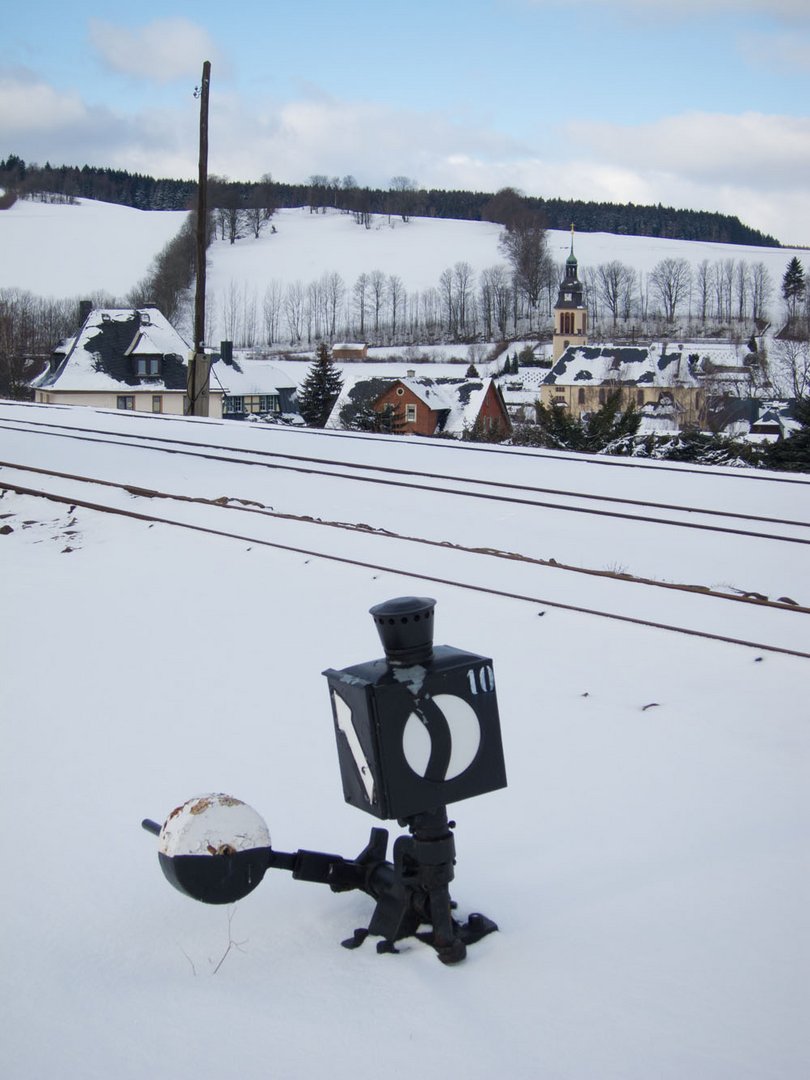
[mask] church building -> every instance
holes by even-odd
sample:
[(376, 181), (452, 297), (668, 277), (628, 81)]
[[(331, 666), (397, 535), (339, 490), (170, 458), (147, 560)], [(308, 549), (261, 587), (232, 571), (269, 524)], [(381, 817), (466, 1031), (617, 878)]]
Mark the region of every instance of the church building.
[(554, 310), (553, 359), (555, 363), (569, 346), (581, 346), (587, 344), (587, 310), (584, 300), (582, 283), (578, 280), (578, 264), (574, 252), (574, 226), (571, 225), (571, 251), (566, 261), (564, 278), (560, 285), (557, 302)]

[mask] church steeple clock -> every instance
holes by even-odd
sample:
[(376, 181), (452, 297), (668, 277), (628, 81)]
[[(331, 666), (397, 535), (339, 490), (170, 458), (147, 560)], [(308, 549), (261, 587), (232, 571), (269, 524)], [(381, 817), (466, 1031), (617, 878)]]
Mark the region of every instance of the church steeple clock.
[(574, 252), (574, 225), (571, 224), (571, 244), (570, 253), (566, 261), (564, 277), (560, 285), (557, 302), (554, 311), (553, 362), (557, 361), (567, 347), (574, 345), (583, 345), (587, 343), (587, 309), (584, 302), (583, 286), (578, 277), (578, 264)]

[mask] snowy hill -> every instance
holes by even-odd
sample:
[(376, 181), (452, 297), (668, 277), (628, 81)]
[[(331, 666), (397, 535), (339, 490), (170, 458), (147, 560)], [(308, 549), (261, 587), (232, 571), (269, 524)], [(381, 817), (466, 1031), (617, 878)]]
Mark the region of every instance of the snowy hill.
[[(501, 227), (489, 223), (415, 218), (406, 223), (396, 218), (374, 217), (370, 230), (356, 224), (351, 215), (335, 212), (312, 214), (303, 208), (279, 210), (273, 218), (274, 233), (267, 229), (258, 240), (246, 237), (233, 244), (216, 239), (209, 253), (209, 320), (211, 341), (227, 335), (228, 309), (254, 304), (260, 316), (264, 295), (276, 282), (281, 289), (299, 281), (304, 289), (327, 274), (339, 274), (349, 295), (358, 275), (376, 270), (399, 277), (407, 294), (437, 287), (442, 271), (461, 262), (469, 263), (475, 274), (504, 261), (497, 245)], [(144, 275), (154, 255), (178, 230), (185, 216), (176, 212), (147, 212), (81, 199), (77, 205), (55, 205), (19, 201), (0, 215), (0, 287), (16, 287), (54, 298), (89, 295), (99, 290), (122, 296)], [(662, 258), (685, 257), (694, 268), (702, 261), (743, 260), (750, 264), (764, 263), (776, 287), (794, 250), (752, 247), (584, 233), (575, 238), (581, 274), (600, 263), (617, 260), (646, 275)], [(555, 261), (562, 262), (569, 251), (569, 234), (551, 231), (548, 244)]]
[(0, 288), (20, 288), (42, 297), (58, 299), (89, 296), (100, 291), (116, 296), (125, 294), (145, 275), (155, 255), (178, 231), (186, 215), (175, 212), (152, 213), (118, 205), (82, 200), (73, 205), (17, 200), (9, 209), (0, 211)]
[[(5, 1080), (62, 1075), (143, 1080), (173, 1076), (353, 1080), (371, 1055), (391, 1077), (533, 1080), (805, 1080), (810, 1064), (806, 1030), (808, 929), (806, 684), (810, 654), (807, 535), (809, 483), (804, 479), (434, 442), (1, 403), (0, 648), (3, 693), (4, 1019), (0, 1069)], [(371, 940), (352, 953), (338, 944), (370, 919), (371, 900), (271, 872), (257, 890), (230, 910), (195, 904), (166, 885), (142, 817), (161, 819), (194, 794), (221, 790), (244, 799), (268, 819), (273, 846), (358, 854), (376, 821), (343, 802), (324, 670), (375, 658), (382, 650), (367, 609), (382, 600), (407, 593), (436, 597), (436, 640), (494, 658), (509, 787), (453, 806), (458, 860), (452, 891), (462, 917), (479, 910), (500, 924), (453, 970), (413, 938), (395, 955), (378, 955)]]

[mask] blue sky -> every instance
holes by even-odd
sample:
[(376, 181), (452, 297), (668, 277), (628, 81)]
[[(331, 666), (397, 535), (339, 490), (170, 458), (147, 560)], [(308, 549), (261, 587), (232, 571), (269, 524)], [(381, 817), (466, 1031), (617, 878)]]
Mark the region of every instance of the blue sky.
[(280, 180), (304, 180), (313, 173), (355, 176), (360, 183), (386, 186), (392, 176), (409, 175), (421, 185), (494, 190), (507, 184), (537, 195), (661, 203), (728, 212), (788, 243), (810, 244), (810, 6), (808, 0), (595, 0), (412, 0), (373, 4), (364, 0), (241, 3), (143, 1), (132, 7), (79, 0), (66, 5), (29, 0), (5, 13), (0, 52), (0, 156), (15, 151), (30, 161), (107, 164), (165, 176), (195, 176), (198, 105), (192, 94), (205, 58), (212, 61), (210, 169), (218, 174), (250, 180), (268, 172)]

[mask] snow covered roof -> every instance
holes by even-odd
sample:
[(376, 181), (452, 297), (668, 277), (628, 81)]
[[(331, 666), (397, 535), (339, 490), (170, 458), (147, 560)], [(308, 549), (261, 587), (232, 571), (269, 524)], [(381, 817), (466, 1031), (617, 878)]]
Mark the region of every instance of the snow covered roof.
[(275, 365), (267, 360), (233, 361), (229, 363), (219, 360), (212, 368), (212, 380), (220, 383), (224, 392), (233, 396), (280, 394), (284, 390), (293, 391), (297, 383)]
[[(145, 385), (158, 391), (185, 391), (187, 378), (187, 358), (190, 346), (156, 307), (133, 308), (92, 309), (75, 338), (56, 346), (48, 369), (36, 382), (37, 388), (50, 388), (65, 391), (111, 391)], [(147, 357), (159, 357), (159, 375), (137, 375), (135, 359)]]
[(557, 384), (568, 385), (580, 383), (598, 385), (608, 382), (633, 385), (664, 387), (676, 385), (693, 386), (701, 385), (701, 376), (720, 373), (731, 373), (740, 370), (741, 364), (735, 345), (721, 344), (708, 346), (704, 343), (682, 344), (660, 342), (644, 346), (586, 345), (569, 347), (542, 380), (546, 385)]
[(458, 435), (472, 426), (479, 413), (492, 379), (409, 377), (402, 378), (357, 376), (345, 380), (343, 388), (326, 424), (327, 428), (340, 429), (351, 425), (358, 413), (365, 408), (371, 408), (388, 389), (398, 384), (407, 388), (432, 411), (441, 414), (437, 426), (438, 431)]

